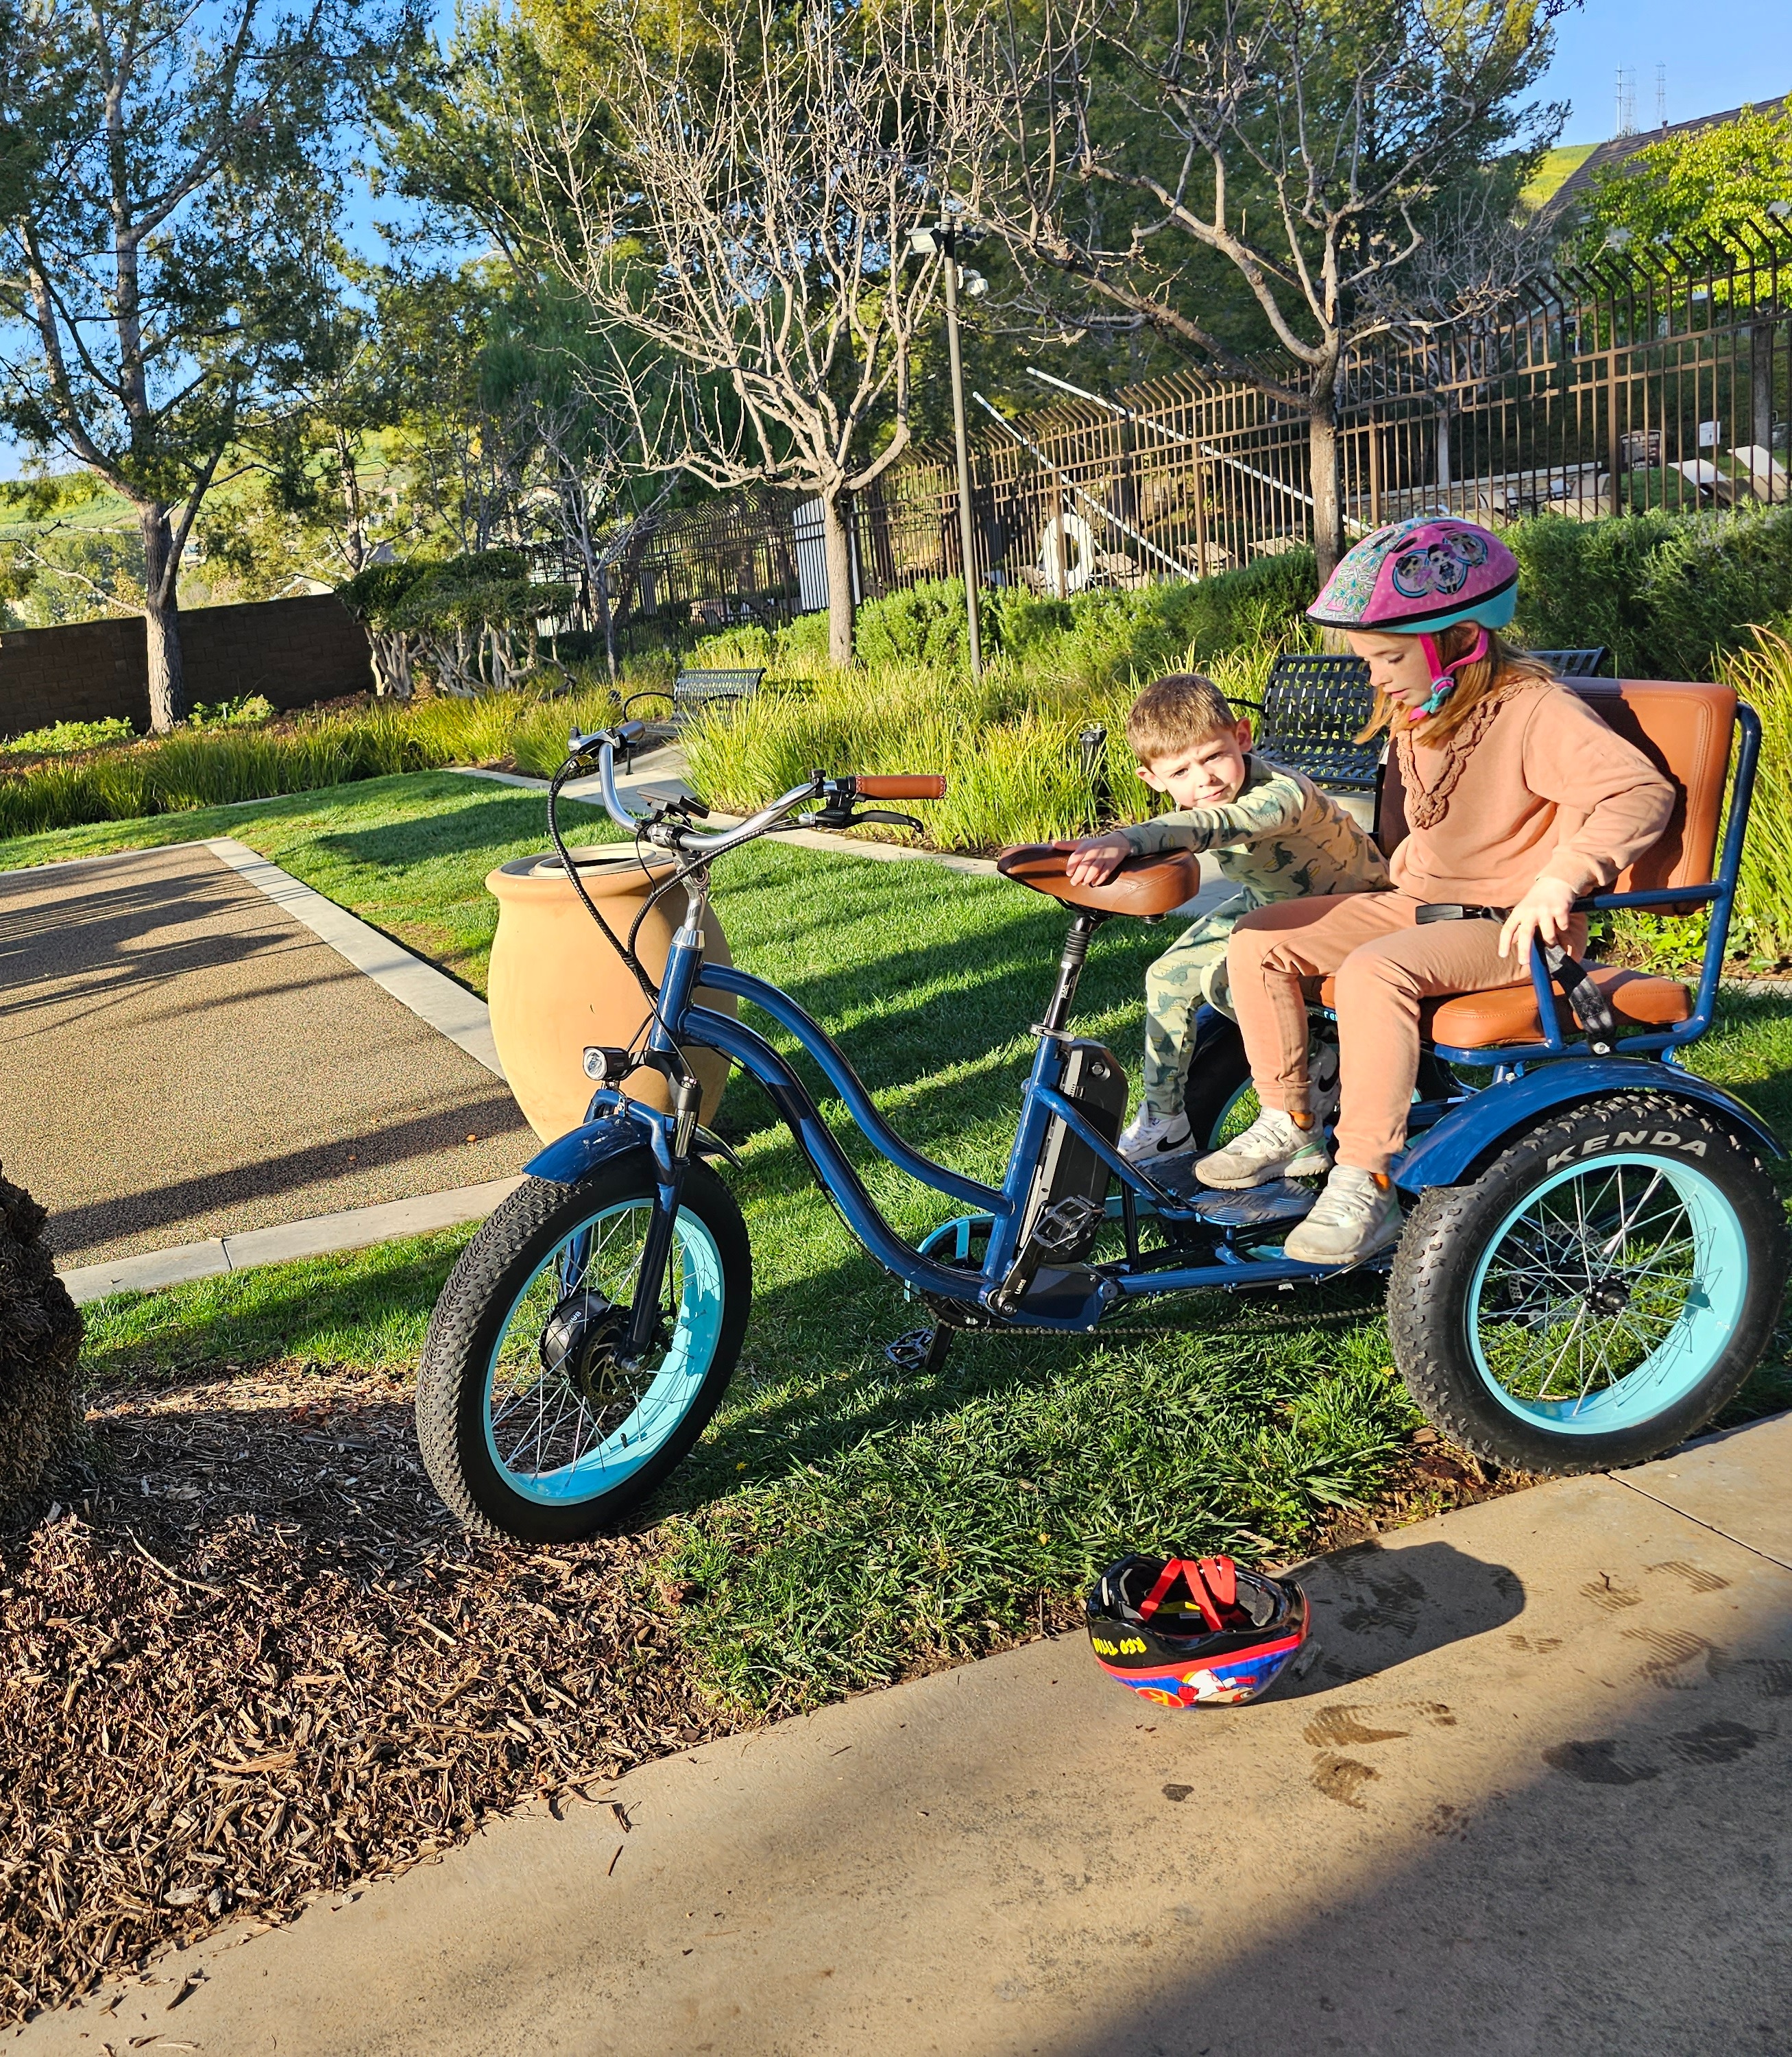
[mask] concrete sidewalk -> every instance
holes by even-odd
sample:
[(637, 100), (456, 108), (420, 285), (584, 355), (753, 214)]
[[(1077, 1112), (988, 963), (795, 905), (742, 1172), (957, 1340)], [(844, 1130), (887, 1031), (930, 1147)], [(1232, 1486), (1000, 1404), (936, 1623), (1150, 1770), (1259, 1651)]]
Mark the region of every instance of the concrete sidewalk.
[(1251, 1709), (1156, 1714), (1098, 1675), (1080, 1637), (1039, 1644), (642, 1769), (615, 1789), (629, 1831), (607, 1805), (503, 1821), (442, 1861), (238, 1946), (224, 1938), (182, 1955), (102, 2015), (105, 1996), (30, 2026), (11, 2046), (31, 2056), (138, 2047), (334, 2057), (660, 2057), (660, 2053), (951, 2053), (951, 2057), (1303, 2057), (1303, 2052), (1673, 2057), (1792, 2048), (1792, 1956), (1786, 1945), (1792, 1677), (1792, 1415), (1624, 1474), (1554, 1484), (1462, 1512), (1320, 1561), (1306, 1574), (1317, 1627), (1305, 1675)]
[(237, 845), (182, 846), (0, 874), (0, 1058), (6, 1086), (0, 1114), (0, 1163), (51, 1211), (47, 1237), (65, 1270), (513, 1177), (534, 1144), (490, 1053), (479, 1056), (484, 1003)]

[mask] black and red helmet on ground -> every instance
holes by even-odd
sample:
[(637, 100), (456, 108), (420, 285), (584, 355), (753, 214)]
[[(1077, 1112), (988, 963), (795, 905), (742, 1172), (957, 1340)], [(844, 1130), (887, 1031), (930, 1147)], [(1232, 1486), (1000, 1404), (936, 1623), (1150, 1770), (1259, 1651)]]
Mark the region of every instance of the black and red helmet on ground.
[(1156, 1706), (1238, 1705), (1261, 1694), (1296, 1655), (1308, 1634), (1308, 1608), (1299, 1585), (1240, 1567), (1229, 1556), (1160, 1559), (1134, 1554), (1112, 1565), (1090, 1590), (1085, 1605), (1092, 1649), (1103, 1671)]

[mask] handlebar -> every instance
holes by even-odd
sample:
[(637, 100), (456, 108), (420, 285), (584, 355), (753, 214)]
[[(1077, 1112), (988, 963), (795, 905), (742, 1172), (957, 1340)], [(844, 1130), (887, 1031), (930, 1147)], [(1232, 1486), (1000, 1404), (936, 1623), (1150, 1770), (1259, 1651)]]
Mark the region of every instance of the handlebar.
[[(940, 775), (880, 775), (829, 778), (817, 772), (809, 782), (794, 788), (731, 829), (715, 834), (698, 834), (687, 825), (660, 826), (654, 837), (690, 854), (713, 857), (781, 826), (805, 803), (822, 802), (822, 807), (805, 818), (829, 826), (850, 826), (852, 803), (856, 799), (937, 799), (943, 796), (947, 782)], [(569, 758), (575, 760), (598, 746), (599, 789), (606, 811), (618, 825), (633, 834), (660, 817), (637, 815), (626, 803), (615, 787), (615, 751), (631, 746), (646, 734), (644, 723), (627, 720), (612, 730), (570, 738)], [(899, 820), (903, 817), (867, 817)]]

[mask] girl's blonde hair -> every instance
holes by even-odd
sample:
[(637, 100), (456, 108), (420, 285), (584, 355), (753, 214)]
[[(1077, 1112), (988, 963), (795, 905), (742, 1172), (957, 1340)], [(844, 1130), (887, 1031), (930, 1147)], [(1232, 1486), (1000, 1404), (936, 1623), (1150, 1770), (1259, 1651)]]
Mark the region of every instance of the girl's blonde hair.
[[(1426, 719), (1421, 731), (1426, 747), (1434, 747), (1447, 741), (1481, 702), (1515, 683), (1554, 681), (1555, 675), (1546, 664), (1506, 644), (1499, 636), (1489, 632), (1487, 655), (1456, 672), (1457, 687), (1439, 711)], [(1435, 640), (1446, 664), (1473, 647), (1481, 630), (1476, 623), (1457, 623), (1439, 632)], [(1370, 722), (1356, 739), (1364, 742), (1390, 728), (1398, 705), (1378, 691)]]

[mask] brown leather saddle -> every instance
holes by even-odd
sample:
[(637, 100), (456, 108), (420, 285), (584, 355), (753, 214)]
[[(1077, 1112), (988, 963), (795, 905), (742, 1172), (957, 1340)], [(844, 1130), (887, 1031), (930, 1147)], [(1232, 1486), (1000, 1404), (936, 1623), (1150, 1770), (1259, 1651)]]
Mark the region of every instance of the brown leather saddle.
[(999, 854), (996, 865), (999, 874), (1070, 906), (1106, 913), (1146, 918), (1170, 914), (1195, 897), (1201, 885), (1200, 858), (1193, 852), (1173, 852), (1127, 858), (1106, 883), (1094, 887), (1074, 884), (1066, 877), (1066, 859), (1075, 845), (1066, 842), (1010, 847)]

